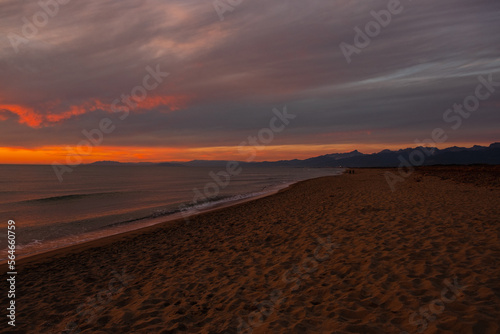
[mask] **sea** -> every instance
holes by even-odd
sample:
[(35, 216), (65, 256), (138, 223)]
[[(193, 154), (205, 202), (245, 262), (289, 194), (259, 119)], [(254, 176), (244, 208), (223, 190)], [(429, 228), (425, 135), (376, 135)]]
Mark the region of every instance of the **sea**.
[(317, 177), (341, 174), (342, 168), (294, 168), (250, 166), (232, 169), (233, 173), (228, 173), (226, 166), (214, 167), (186, 167), (151, 165), (82, 165), (75, 167), (71, 173), (65, 173), (61, 183), (50, 165), (0, 165), (0, 263), (7, 261), (7, 228), (9, 220), (14, 220), (15, 226), (16, 259), (47, 251), (149, 226), (173, 219), (186, 218), (193, 214), (271, 194), (296, 182)]

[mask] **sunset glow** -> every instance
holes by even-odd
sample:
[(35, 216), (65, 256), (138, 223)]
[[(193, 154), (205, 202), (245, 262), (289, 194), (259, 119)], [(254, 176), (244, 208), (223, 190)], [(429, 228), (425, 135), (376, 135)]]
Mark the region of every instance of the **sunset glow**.
[[(142, 162), (184, 162), (194, 160), (224, 160), (247, 161), (269, 161), (286, 160), (291, 158), (304, 159), (326, 154), (350, 152), (356, 149), (363, 153), (375, 153), (385, 149), (396, 150), (416, 145), (408, 143), (402, 146), (387, 144), (381, 146), (375, 145), (360, 145), (356, 144), (336, 145), (285, 145), (254, 147), (228, 146), (218, 147), (181, 147), (177, 148), (157, 147), (111, 147), (105, 146), (93, 147), (91, 154), (75, 154), (77, 147), (45, 147), (32, 149), (14, 148), (0, 148), (0, 162), (8, 164), (50, 164), (54, 162), (65, 163), (68, 156), (78, 156), (83, 164), (99, 161)], [(470, 147), (475, 144), (469, 143), (457, 143), (457, 146)], [(449, 145), (436, 145), (441, 149)], [(486, 146), (490, 143), (479, 143)]]
[[(99, 129), (101, 122), (110, 122), (112, 129), (81, 161), (114, 160), (124, 162), (212, 159), (246, 160), (238, 145), (270, 127), (275, 110), (287, 109), (293, 116), (269, 141), (260, 145), (254, 160), (302, 159), (319, 155), (357, 150), (366, 153), (415, 147), (419, 141), (427, 140), (435, 129), (444, 129), (446, 142), (431, 145), (437, 147), (485, 145), (498, 141), (500, 63), (494, 31), (498, 31), (500, 21), (487, 6), (459, 0), (460, 5), (450, 1), (402, 5), (401, 13), (378, 36), (371, 37), (368, 46), (346, 56), (345, 45), (355, 44), (357, 29), (373, 19), (372, 11), (387, 8), (387, 2), (284, 1), (273, 3), (259, 0), (226, 12), (223, 20), (210, 3), (195, 1), (170, 1), (68, 2), (30, 37), (24, 36), (26, 22), (43, 9), (36, 2), (9, 2), (1, 29), (7, 37), (0, 40), (0, 133), (0, 163), (49, 163), (62, 160), (86, 138), (82, 133)], [(454, 106), (463, 104), (480, 83), (484, 86), (478, 91), (484, 95), (474, 112), (461, 111)]]

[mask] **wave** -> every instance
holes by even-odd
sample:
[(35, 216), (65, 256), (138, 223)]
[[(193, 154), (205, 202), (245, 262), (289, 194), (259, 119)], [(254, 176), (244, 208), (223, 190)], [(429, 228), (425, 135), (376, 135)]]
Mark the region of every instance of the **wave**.
[[(165, 217), (181, 213), (185, 217), (206, 211), (214, 207), (255, 197), (267, 194), (273, 191), (277, 187), (264, 187), (262, 191), (242, 194), (212, 197), (195, 203), (191, 202), (187, 202), (181, 203), (175, 208), (156, 210), (147, 215), (105, 225), (96, 230), (102, 230), (136, 222)], [(285, 187), (283, 183), (282, 187)]]
[(35, 199), (26, 200), (21, 202), (25, 203), (49, 202), (71, 200), (80, 199), (99, 196), (108, 195), (118, 194), (121, 192), (101, 192), (99, 193), (91, 193), (77, 194), (65, 195), (48, 197)]

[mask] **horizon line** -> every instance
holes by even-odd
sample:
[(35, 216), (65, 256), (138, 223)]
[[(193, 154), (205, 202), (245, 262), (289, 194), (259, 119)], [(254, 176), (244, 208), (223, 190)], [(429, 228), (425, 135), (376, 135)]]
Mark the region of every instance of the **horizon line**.
[[(148, 160), (140, 161), (122, 161), (105, 159), (88, 162), (80, 163), (80, 165), (90, 165), (101, 162), (106, 162), (124, 164), (152, 164), (152, 165), (165, 163), (178, 164), (183, 164), (196, 161), (213, 162), (219, 161), (222, 162), (233, 161), (243, 163), (263, 163), (268, 162), (270, 163), (275, 162), (297, 160), (304, 160), (317, 157), (334, 154), (346, 154), (356, 152), (366, 155), (377, 154), (386, 151), (396, 152), (411, 149), (416, 149), (420, 147), (435, 148), (441, 150), (458, 147), (459, 148), (470, 149), (477, 146), (486, 148), (496, 144), (500, 144), (498, 140), (485, 145), (473, 144), (468, 144), (472, 146), (457, 146), (458, 143), (454, 144), (450, 143), (451, 146), (438, 145), (436, 146), (424, 146), (420, 145), (416, 146), (412, 146), (396, 149), (383, 149), (370, 153), (364, 153), (356, 149), (348, 151), (329, 153), (306, 157), (307, 158), (293, 158), (273, 160), (262, 160), (258, 159), (250, 161), (239, 160), (235, 159), (200, 159), (178, 160), (172, 160), (152, 161)], [(0, 165), (22, 165), (45, 166), (50, 166), (55, 162), (49, 163), (33, 163), (11, 162), (13, 163), (5, 162), (0, 162)]]

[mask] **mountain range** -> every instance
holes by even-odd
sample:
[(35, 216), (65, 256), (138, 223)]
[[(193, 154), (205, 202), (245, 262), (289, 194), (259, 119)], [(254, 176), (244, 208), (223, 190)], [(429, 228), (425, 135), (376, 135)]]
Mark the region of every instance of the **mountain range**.
[[(444, 149), (420, 146), (415, 148), (408, 148), (395, 151), (385, 150), (371, 154), (365, 154), (356, 150), (348, 153), (339, 153), (329, 154), (301, 160), (296, 159), (292, 160), (283, 160), (271, 162), (266, 161), (262, 162), (240, 162), (240, 165), (274, 167), (304, 167), (308, 168), (323, 167), (396, 167), (405, 161), (410, 163), (415, 166), (422, 165), (456, 165), (489, 164), (493, 165), (500, 164), (500, 141), (487, 146), (480, 146), (476, 145), (470, 148), (460, 147), (451, 147)], [(226, 165), (228, 161), (222, 160), (195, 160), (187, 162), (174, 162), (152, 163), (143, 162), (139, 163), (123, 163), (112, 161), (102, 161), (94, 162), (93, 165), (154, 165), (178, 167), (182, 166), (195, 167), (221, 167)]]

